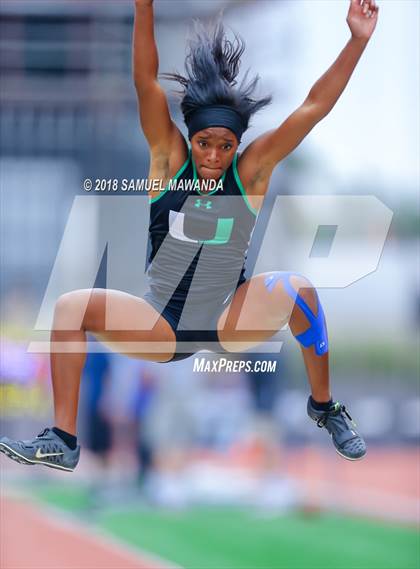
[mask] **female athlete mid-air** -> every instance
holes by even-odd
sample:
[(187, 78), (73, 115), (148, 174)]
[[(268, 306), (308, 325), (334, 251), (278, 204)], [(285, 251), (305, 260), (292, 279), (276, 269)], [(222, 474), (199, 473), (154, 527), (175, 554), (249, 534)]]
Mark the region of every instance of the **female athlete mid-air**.
[[(266, 341), (287, 323), (301, 348), (311, 390), (307, 408), (310, 418), (327, 430), (338, 453), (347, 460), (358, 460), (366, 454), (366, 446), (343, 405), (332, 400), (329, 381), (328, 342), (324, 313), (316, 291), (306, 278), (295, 273), (273, 272), (257, 275), (246, 281), (244, 275), (245, 259), (255, 221), (274, 169), (332, 109), (345, 88), (376, 26), (379, 11), (374, 0), (351, 0), (347, 20), (352, 36), (334, 63), (313, 86), (304, 102), (281, 124), (256, 139), (238, 154), (238, 148), (252, 116), (271, 102), (269, 97), (257, 99), (254, 94), (258, 79), (237, 81), (244, 43), (237, 37), (229, 41), (220, 20), (211, 30), (197, 24), (185, 63), (185, 75), (171, 74), (165, 77), (180, 83), (182, 91), (181, 108), (188, 132), (188, 142), (171, 118), (165, 93), (158, 82), (158, 54), (154, 36), (153, 0), (136, 0), (134, 32), (134, 79), (138, 97), (141, 125), (150, 148), (150, 180), (161, 180), (162, 184), (149, 193), (151, 247), (149, 271), (150, 289), (142, 299), (120, 291), (104, 289), (75, 290), (61, 296), (56, 303), (51, 340), (51, 366), (56, 426), (43, 430), (34, 440), (16, 441), (3, 437), (0, 441), (0, 451), (22, 464), (39, 464), (70, 471), (77, 467), (80, 451), (75, 434), (80, 380), (86, 356), (86, 334), (90, 333), (110, 348), (124, 354), (156, 362), (169, 362), (188, 357), (204, 348), (223, 353), (244, 351)], [(108, 326), (107, 314), (112, 314), (115, 326)], [(148, 329), (138, 324), (151, 323)]]

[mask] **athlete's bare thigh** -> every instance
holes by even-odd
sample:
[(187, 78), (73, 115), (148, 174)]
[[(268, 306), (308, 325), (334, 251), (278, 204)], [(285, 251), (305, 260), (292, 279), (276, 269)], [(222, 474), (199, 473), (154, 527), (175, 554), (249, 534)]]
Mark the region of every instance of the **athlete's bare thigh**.
[(168, 322), (150, 305), (143, 299), (121, 291), (104, 289), (83, 289), (64, 294), (57, 303), (54, 326), (54, 330), (74, 330), (82, 328), (93, 335), (112, 350), (122, 354), (151, 361), (163, 362), (171, 360), (176, 348), (176, 342), (175, 335)]
[[(234, 352), (247, 350), (266, 341), (274, 335), (288, 323), (294, 306), (294, 301), (286, 292), (281, 282), (277, 283), (273, 290), (269, 291), (265, 285), (265, 280), (273, 273), (264, 273), (255, 276), (238, 288), (230, 304), (221, 315), (218, 322), (218, 337), (223, 348), (227, 351)], [(291, 283), (298, 290), (298, 277), (291, 277)]]

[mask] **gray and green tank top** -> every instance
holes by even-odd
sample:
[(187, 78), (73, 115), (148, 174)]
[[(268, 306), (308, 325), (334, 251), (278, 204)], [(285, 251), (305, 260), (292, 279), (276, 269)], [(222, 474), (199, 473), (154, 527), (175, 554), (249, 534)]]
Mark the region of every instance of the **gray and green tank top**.
[(198, 305), (205, 303), (221, 303), (245, 281), (244, 277), (246, 256), (256, 219), (257, 211), (250, 205), (239, 177), (237, 167), (238, 155), (236, 155), (231, 165), (222, 178), (223, 190), (219, 187), (210, 192), (201, 192), (193, 183), (192, 188), (185, 190), (181, 181), (198, 180), (196, 169), (190, 150), (187, 160), (174, 178), (177, 182), (175, 191), (170, 184), (157, 196), (151, 200), (150, 209), (148, 272), (151, 292), (157, 298), (171, 299), (176, 302), (182, 302), (188, 293), (193, 295), (192, 302)]

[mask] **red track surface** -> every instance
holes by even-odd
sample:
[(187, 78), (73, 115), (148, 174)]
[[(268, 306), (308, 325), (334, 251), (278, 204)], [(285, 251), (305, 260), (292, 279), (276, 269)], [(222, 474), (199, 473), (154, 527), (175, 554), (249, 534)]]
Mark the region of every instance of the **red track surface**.
[[(359, 462), (349, 462), (339, 458), (330, 448), (322, 451), (307, 448), (285, 452), (283, 458), (283, 474), (301, 483), (301, 487), (310, 503), (324, 507), (385, 519), (411, 523), (420, 523), (419, 501), (420, 457), (414, 449), (371, 449), (365, 459)], [(164, 564), (141, 556), (92, 533), (82, 526), (76, 527), (42, 510), (42, 503), (35, 505), (11, 498), (3, 498), (0, 503), (0, 569), (163, 569)], [(259, 453), (237, 450), (222, 460), (224, 466), (258, 471)], [(220, 458), (207, 456), (205, 460), (220, 464)], [(14, 463), (10, 463), (10, 469), (19, 468)]]
[(0, 504), (1, 541), (0, 546), (0, 569), (163, 569), (155, 562), (144, 559), (118, 546), (108, 543), (103, 539), (85, 532), (74, 529), (70, 524), (50, 519), (41, 513), (42, 505), (37, 507), (9, 498), (2, 498)]

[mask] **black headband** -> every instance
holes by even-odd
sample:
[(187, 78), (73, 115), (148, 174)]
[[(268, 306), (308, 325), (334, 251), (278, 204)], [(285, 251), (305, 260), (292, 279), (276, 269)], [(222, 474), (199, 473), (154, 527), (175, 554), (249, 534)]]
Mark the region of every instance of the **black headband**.
[(199, 108), (185, 116), (185, 121), (188, 128), (190, 140), (198, 132), (207, 128), (214, 127), (224, 127), (232, 131), (235, 135), (239, 143), (243, 134), (247, 128), (241, 115), (236, 110), (231, 107), (223, 105), (213, 105)]

